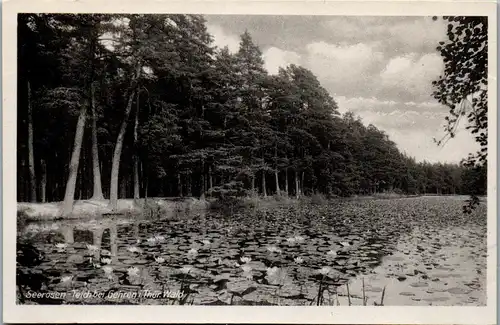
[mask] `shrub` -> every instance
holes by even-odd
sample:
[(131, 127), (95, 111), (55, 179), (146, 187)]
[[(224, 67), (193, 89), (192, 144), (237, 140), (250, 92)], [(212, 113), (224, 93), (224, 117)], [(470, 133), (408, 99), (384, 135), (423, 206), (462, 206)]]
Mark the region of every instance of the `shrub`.
[(210, 208), (221, 212), (225, 215), (231, 215), (235, 212), (247, 208), (249, 208), (253, 205), (254, 201), (249, 195), (249, 191), (244, 188), (243, 182), (233, 181), (228, 183), (221, 186), (214, 187), (208, 191), (207, 196), (214, 199), (210, 204)]
[(17, 229), (19, 229), (23, 228), (26, 224), (28, 220), (28, 217), (26, 212), (27, 210), (27, 208), (23, 208), (25, 209), (18, 209), (17, 212)]
[(289, 199), (288, 195), (284, 192), (282, 192), (282, 193), (278, 195), (279, 194), (274, 194), (273, 197), (275, 201), (280, 202), (287, 202)]
[(318, 205), (324, 205), (328, 203), (328, 201), (323, 194), (319, 193), (314, 193), (311, 197), (311, 204)]
[(161, 206), (155, 201), (151, 199), (146, 199), (144, 203), (143, 210), (143, 216), (147, 219), (157, 219), (161, 217), (162, 211)]

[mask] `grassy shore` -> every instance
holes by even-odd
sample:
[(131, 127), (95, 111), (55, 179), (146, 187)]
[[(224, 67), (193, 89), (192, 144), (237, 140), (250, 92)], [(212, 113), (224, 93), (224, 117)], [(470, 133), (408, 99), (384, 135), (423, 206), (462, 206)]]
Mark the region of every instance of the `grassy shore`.
[[(109, 207), (109, 200), (75, 200), (73, 208), (73, 213), (64, 217), (61, 213), (62, 202), (33, 203), (21, 202), (17, 204), (17, 213), (18, 219), (22, 219), (30, 221), (35, 221), (90, 218), (111, 215), (134, 216), (141, 215), (145, 215), (167, 218), (180, 212), (187, 213), (197, 212), (207, 210), (210, 206), (215, 207), (216, 205), (214, 200), (199, 199), (190, 197), (184, 198), (168, 198), (129, 199), (119, 199), (117, 209), (114, 210)], [(302, 204), (311, 204), (320, 205), (337, 200), (364, 200), (397, 199), (409, 198), (423, 196), (428, 196), (427, 194), (417, 195), (405, 195), (394, 193), (374, 193), (376, 194), (370, 195), (328, 199), (324, 196), (320, 194), (314, 194), (310, 196), (303, 196), (299, 198), (283, 195), (277, 195), (264, 197), (256, 195), (243, 198), (237, 201), (238, 205), (232, 202), (228, 204), (230, 210), (236, 210), (240, 207), (254, 209), (276, 207), (285, 205)]]
[(112, 209), (109, 205), (109, 200), (75, 200), (72, 214), (64, 216), (61, 214), (62, 202), (34, 203), (26, 203), (22, 202), (17, 204), (17, 212), (18, 218), (35, 221), (89, 218), (110, 215), (121, 215), (128, 216), (141, 215), (149, 213), (163, 213), (167, 214), (181, 211), (205, 209), (208, 205), (207, 201), (193, 198), (185, 198), (181, 199), (175, 198), (148, 198), (147, 200), (143, 199), (133, 200), (135, 199), (122, 199), (118, 200), (117, 209)]

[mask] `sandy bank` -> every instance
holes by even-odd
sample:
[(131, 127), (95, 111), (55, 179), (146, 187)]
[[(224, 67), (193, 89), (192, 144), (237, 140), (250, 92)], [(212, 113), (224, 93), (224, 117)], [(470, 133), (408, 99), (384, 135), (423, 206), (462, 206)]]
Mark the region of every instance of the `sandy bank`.
[(44, 220), (71, 219), (100, 216), (108, 214), (115, 215), (134, 215), (141, 214), (147, 211), (160, 212), (168, 217), (169, 214), (175, 214), (181, 212), (189, 212), (202, 211), (208, 209), (208, 201), (193, 198), (148, 198), (147, 200), (143, 199), (136, 200), (130, 199), (119, 199), (117, 208), (114, 212), (109, 206), (109, 200), (78, 200), (74, 202), (72, 215), (62, 216), (61, 213), (62, 202), (34, 203), (21, 202), (17, 204), (17, 215), (25, 217), (28, 220)]

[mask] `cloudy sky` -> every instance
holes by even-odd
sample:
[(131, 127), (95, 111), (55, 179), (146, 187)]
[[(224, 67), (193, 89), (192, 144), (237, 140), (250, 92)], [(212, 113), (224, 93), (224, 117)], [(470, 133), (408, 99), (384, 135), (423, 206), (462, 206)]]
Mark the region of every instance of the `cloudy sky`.
[(446, 40), (446, 26), (440, 18), (436, 22), (430, 17), (377, 17), (311, 16), (249, 16), (206, 16), (208, 30), (214, 37), (216, 45), (229, 47), (235, 53), (239, 46), (239, 37), (246, 29), (250, 32), (255, 42), (262, 50), (266, 68), (272, 74), (277, 73), (279, 67), (294, 63), (310, 69), (337, 102), (341, 113), (351, 111), (360, 116), (365, 124), (372, 124), (385, 131), (401, 150), (421, 161), (426, 160), (432, 162), (458, 162), (477, 148), (470, 134), (462, 127), (455, 138), (448, 141), (444, 147), (438, 147), (433, 141), (433, 137), (440, 139), (444, 134), (443, 124), (447, 111), (432, 98), (432, 83), (443, 71), (442, 59), (435, 49), (439, 41)]

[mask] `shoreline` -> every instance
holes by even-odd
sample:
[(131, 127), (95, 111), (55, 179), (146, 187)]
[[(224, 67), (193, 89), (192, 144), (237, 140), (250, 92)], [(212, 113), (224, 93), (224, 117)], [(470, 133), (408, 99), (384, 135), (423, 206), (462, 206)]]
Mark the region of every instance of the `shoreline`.
[[(144, 199), (118, 199), (118, 207), (114, 212), (108, 205), (110, 200), (75, 200), (72, 214), (63, 217), (60, 212), (60, 208), (63, 202), (47, 202), (45, 203), (17, 202), (17, 219), (23, 219), (26, 221), (44, 221), (90, 219), (96, 217), (119, 216), (133, 216), (154, 212), (164, 214), (168, 217), (169, 215), (182, 212), (187, 213), (194, 211), (207, 211), (210, 207), (210, 201), (205, 199), (200, 199), (192, 197), (156, 197)], [(381, 193), (375, 195), (344, 197), (329, 199), (321, 197), (318, 203), (323, 204), (338, 201), (377, 200), (403, 199), (423, 197), (455, 197), (466, 200), (468, 195), (443, 195), (431, 194), (403, 195), (392, 193)], [(298, 199), (294, 197), (285, 197), (277, 198), (273, 196), (266, 197), (253, 197), (243, 198), (263, 206), (275, 203), (279, 205), (286, 204), (297, 204), (304, 200), (314, 203), (314, 196), (305, 196)], [(480, 202), (485, 202), (486, 196), (480, 198)]]
[(182, 212), (194, 211), (202, 210), (208, 207), (208, 201), (190, 197), (181, 199), (177, 198), (157, 198), (137, 199), (119, 199), (117, 209), (113, 211), (109, 206), (109, 200), (75, 200), (72, 213), (66, 216), (61, 215), (61, 207), (64, 202), (53, 202), (41, 203), (17, 202), (17, 219), (23, 219), (27, 221), (43, 221), (70, 220), (89, 219), (98, 217), (115, 216), (134, 216), (143, 214), (147, 212), (153, 212), (171, 214)]

